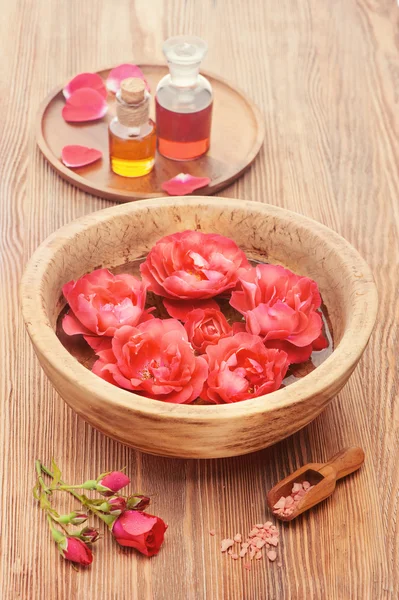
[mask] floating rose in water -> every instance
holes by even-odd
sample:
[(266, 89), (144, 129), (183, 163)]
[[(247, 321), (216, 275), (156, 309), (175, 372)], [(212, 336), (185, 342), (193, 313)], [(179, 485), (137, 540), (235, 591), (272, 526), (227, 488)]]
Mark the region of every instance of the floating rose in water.
[[(101, 337), (110, 338), (120, 327), (128, 325), (136, 325), (143, 319), (149, 318), (149, 314), (144, 311), (147, 285), (133, 276), (128, 274), (114, 275), (106, 269), (100, 269), (92, 272), (75, 281), (71, 281), (63, 286), (63, 293), (73, 313), (65, 315), (63, 322), (63, 329), (69, 335), (83, 334), (87, 342), (97, 351), (100, 347)], [(110, 347), (110, 341), (107, 342), (106, 347)]]
[(245, 333), (238, 333), (233, 336), (222, 339), (214, 346), (208, 346), (206, 350), (206, 356), (209, 366), (209, 375), (200, 397), (216, 404), (225, 403), (233, 403), (273, 392), (280, 387), (289, 365), (287, 354), (283, 351), (275, 349), (266, 349), (260, 337)]
[(149, 285), (149, 289), (157, 294), (168, 298), (185, 300), (190, 299), (204, 299), (211, 298), (235, 287), (241, 269), (248, 269), (250, 265), (244, 253), (232, 239), (216, 234), (207, 234), (196, 231), (187, 231), (166, 236), (159, 240), (149, 253), (144, 263), (139, 267), (143, 278)]
[(208, 346), (217, 344), (219, 340), (232, 335), (233, 331), (222, 312), (218, 309), (209, 308), (207, 309), (197, 309), (190, 312), (184, 325), (193, 348), (200, 353), (204, 353)]
[(237, 310), (245, 316), (247, 332), (261, 336), (267, 347), (280, 349), (287, 352), (290, 363), (296, 363), (306, 361), (314, 349), (321, 349), (326, 347), (327, 343), (322, 334), (322, 319), (319, 309), (321, 305), (321, 298), (316, 282), (306, 277), (301, 277), (280, 266), (265, 264), (260, 264), (255, 267), (240, 274), (241, 289), (232, 293), (230, 304)]
[(111, 349), (98, 352), (99, 359), (93, 366), (93, 372), (113, 384), (131, 391), (138, 391), (151, 398), (176, 403), (190, 403), (199, 396), (208, 373), (207, 361), (203, 358), (195, 356), (183, 325), (175, 319), (154, 319), (134, 327), (123, 327), (115, 332)]

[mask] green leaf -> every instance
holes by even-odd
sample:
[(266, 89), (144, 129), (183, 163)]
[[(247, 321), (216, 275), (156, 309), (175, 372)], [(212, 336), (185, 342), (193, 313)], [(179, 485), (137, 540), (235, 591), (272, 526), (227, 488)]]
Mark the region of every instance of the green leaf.
[(40, 497), (40, 508), (44, 510), (52, 510), (52, 508), (50, 502), (49, 502), (47, 494), (43, 492)]
[(36, 500), (40, 500), (40, 498), (41, 486), (39, 481), (37, 481), (32, 491), (33, 493), (33, 495)]
[(52, 464), (53, 480), (51, 486), (51, 488), (56, 488), (58, 485), (62, 477), (62, 474), (53, 457), (52, 460)]

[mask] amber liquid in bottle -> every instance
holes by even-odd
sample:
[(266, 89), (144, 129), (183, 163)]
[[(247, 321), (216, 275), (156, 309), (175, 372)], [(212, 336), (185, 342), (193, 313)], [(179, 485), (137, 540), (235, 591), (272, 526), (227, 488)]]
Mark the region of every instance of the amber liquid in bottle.
[(128, 78), (121, 82), (121, 87), (116, 96), (116, 116), (109, 125), (109, 149), (111, 169), (114, 173), (126, 177), (139, 177), (148, 174), (154, 167), (156, 147), (156, 130), (154, 122), (149, 117), (149, 94), (146, 90), (145, 82), (138, 78)]
[(163, 156), (179, 160), (187, 160), (194, 159), (204, 154), (209, 150), (210, 144), (211, 121), (212, 115), (212, 102), (205, 108), (196, 112), (175, 112), (162, 106), (156, 97), (156, 113), (158, 137), (158, 147), (159, 151)]
[(156, 149), (156, 130), (154, 122), (151, 120), (143, 126), (139, 128), (126, 128), (113, 120), (109, 128), (109, 144), (111, 167), (112, 171), (120, 175), (127, 177), (139, 177), (148, 174), (153, 168)]

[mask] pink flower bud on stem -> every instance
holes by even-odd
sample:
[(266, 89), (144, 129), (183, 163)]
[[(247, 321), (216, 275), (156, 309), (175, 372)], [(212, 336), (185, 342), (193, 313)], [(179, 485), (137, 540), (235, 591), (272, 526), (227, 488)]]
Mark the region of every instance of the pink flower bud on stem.
[(139, 510), (145, 510), (150, 504), (150, 498), (146, 496), (137, 494), (134, 494), (127, 499), (127, 507), (128, 509)]
[(130, 478), (124, 473), (120, 471), (114, 471), (108, 473), (102, 474), (97, 480), (95, 489), (103, 495), (106, 496), (111, 496), (118, 492), (124, 487), (130, 483)]
[(56, 519), (58, 523), (63, 524), (67, 524), (78, 525), (82, 524), (88, 519), (88, 515), (84, 513), (75, 511), (68, 514), (62, 515)]
[(94, 543), (99, 539), (100, 535), (99, 531), (95, 528), (91, 527), (86, 527), (81, 530), (81, 531), (68, 534), (72, 537), (75, 537), (87, 543)]

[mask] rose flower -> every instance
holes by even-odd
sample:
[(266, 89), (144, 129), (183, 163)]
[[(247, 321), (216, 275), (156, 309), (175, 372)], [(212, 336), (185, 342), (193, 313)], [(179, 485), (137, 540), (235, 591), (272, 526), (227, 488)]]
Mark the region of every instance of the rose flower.
[(206, 356), (209, 366), (209, 375), (200, 397), (215, 404), (236, 402), (270, 393), (276, 390), (280, 387), (289, 365), (287, 354), (283, 351), (266, 348), (259, 337), (248, 333), (238, 333), (233, 336), (222, 339), (215, 345), (209, 345), (206, 350)]
[(237, 282), (239, 270), (250, 266), (244, 253), (231, 239), (217, 234), (207, 234), (196, 231), (185, 231), (161, 238), (150, 251), (145, 261), (140, 268), (143, 279), (148, 282), (150, 290), (167, 298), (183, 300), (211, 298), (235, 287)]
[(119, 544), (126, 547), (133, 547), (143, 554), (150, 557), (158, 554), (160, 548), (163, 542), (165, 533), (167, 526), (161, 518), (136, 510), (127, 510), (117, 518), (112, 527), (112, 533)]
[(194, 349), (201, 354), (204, 353), (208, 345), (216, 345), (220, 339), (232, 335), (233, 331), (222, 312), (217, 309), (209, 308), (204, 310), (200, 309), (194, 310), (187, 314), (187, 319), (184, 326), (187, 332), (190, 341)]
[(114, 275), (106, 269), (98, 269), (80, 278), (76, 281), (71, 281), (63, 286), (63, 293), (72, 311), (63, 318), (63, 329), (68, 335), (83, 334), (86, 340), (94, 349), (98, 349), (98, 341), (96, 336), (112, 337), (117, 329), (126, 325), (135, 326), (144, 318), (148, 318), (148, 314), (144, 312), (147, 285), (130, 274)]
[(314, 349), (320, 350), (328, 345), (322, 333), (322, 320), (320, 312), (321, 298), (316, 282), (309, 278), (299, 276), (280, 266), (267, 264), (260, 264), (255, 267), (240, 274), (240, 281), (241, 289), (233, 292), (230, 303), (233, 307), (245, 316), (246, 322), (246, 328), (248, 332), (261, 337), (268, 348), (277, 348), (287, 352), (290, 363), (299, 363), (307, 360)]
[(195, 356), (183, 325), (175, 319), (153, 319), (134, 327), (125, 326), (117, 330), (112, 340), (112, 348), (98, 352), (99, 359), (93, 366), (93, 372), (110, 382), (125, 389), (138, 392), (148, 397), (173, 403), (190, 403), (199, 396), (208, 372), (207, 362), (204, 358)]

